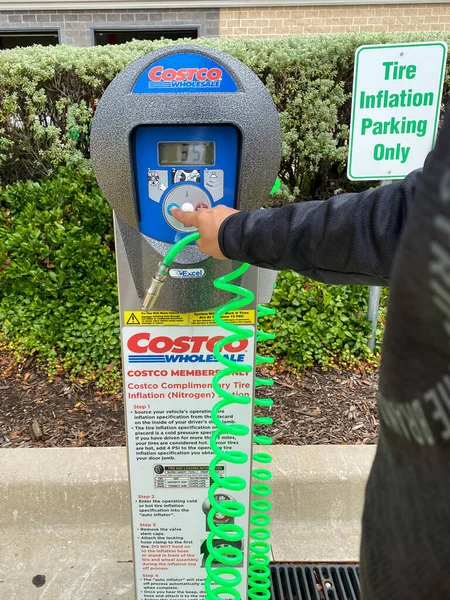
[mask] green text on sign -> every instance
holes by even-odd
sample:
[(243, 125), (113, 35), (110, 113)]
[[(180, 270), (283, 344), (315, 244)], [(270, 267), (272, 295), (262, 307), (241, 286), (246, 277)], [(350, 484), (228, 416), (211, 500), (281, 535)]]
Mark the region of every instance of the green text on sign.
[(425, 157), (434, 145), (438, 124), (447, 52), (447, 44), (442, 42), (363, 46), (356, 51), (348, 169), (348, 177), (353, 180), (364, 180), (401, 179), (413, 170), (422, 167)]

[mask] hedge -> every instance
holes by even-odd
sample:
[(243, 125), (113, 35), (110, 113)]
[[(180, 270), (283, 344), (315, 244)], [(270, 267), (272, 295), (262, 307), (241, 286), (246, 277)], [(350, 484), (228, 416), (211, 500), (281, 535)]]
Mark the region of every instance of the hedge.
[[(263, 81), (271, 93), (279, 111), (284, 137), (281, 177), (284, 183), (280, 199), (324, 199), (340, 188), (347, 190), (361, 188), (345, 180), (354, 52), (360, 44), (441, 39), (449, 41), (450, 33), (412, 33), (349, 34), (336, 36), (297, 37), (269, 40), (203, 38), (194, 43), (215, 47), (235, 56), (249, 66)], [(52, 173), (61, 165), (82, 165), (89, 157), (89, 128), (95, 106), (109, 82), (125, 65), (137, 57), (159, 47), (176, 43), (171, 41), (136, 41), (124, 45), (80, 48), (66, 46), (34, 47), (2, 51), (0, 65), (0, 184), (26, 179), (35, 180)], [(448, 92), (449, 73), (447, 69), (445, 98)]]
[[(35, 354), (51, 374), (63, 368), (76, 376), (95, 379), (99, 385), (111, 390), (119, 385), (120, 371), (119, 329), (111, 211), (99, 190), (89, 166), (89, 128), (97, 100), (116, 73), (137, 56), (173, 42), (138, 42), (117, 46), (86, 48), (62, 47), (37, 47), (2, 51), (0, 65), (0, 343), (22, 356)], [(360, 44), (441, 39), (449, 41), (450, 34), (413, 33), (409, 34), (359, 34), (300, 38), (294, 37), (269, 41), (205, 39), (195, 42), (225, 50), (247, 64), (264, 81), (278, 107), (283, 131), (282, 190), (278, 196), (279, 202), (327, 197), (338, 191), (360, 189), (364, 184), (349, 183), (345, 176), (354, 51)], [(272, 304), (279, 314), (266, 319), (265, 326), (278, 335), (268, 349), (300, 369), (315, 363), (325, 367), (336, 364), (354, 365), (358, 360), (373, 360), (365, 345), (370, 331), (366, 317), (368, 288), (353, 286), (324, 286), (291, 272), (281, 273)], [(447, 68), (444, 96), (448, 95), (449, 72)]]
[[(368, 291), (366, 286), (337, 286), (313, 282), (295, 272), (287, 271), (279, 274), (271, 305), (278, 312), (273, 316), (267, 317), (259, 324), (267, 331), (275, 334), (275, 341), (266, 344), (264, 351), (278, 358), (285, 358), (287, 364), (302, 369), (316, 365), (326, 368), (334, 366), (343, 366), (354, 367), (356, 363), (365, 360), (373, 363), (373, 356), (366, 345), (371, 333), (371, 326), (367, 319), (367, 309)], [(381, 318), (385, 315), (386, 297), (383, 295)], [(376, 344), (376, 352), (381, 348), (381, 329)]]
[(37, 182), (26, 181), (13, 184), (0, 192), (0, 341), (20, 357), (35, 355), (50, 374), (62, 369), (80, 377), (96, 379), (100, 385), (107, 384), (113, 387), (119, 376), (120, 350), (117, 288), (112, 221), (112, 211), (102, 195), (90, 170), (76, 172), (73, 168), (64, 168), (55, 177)]

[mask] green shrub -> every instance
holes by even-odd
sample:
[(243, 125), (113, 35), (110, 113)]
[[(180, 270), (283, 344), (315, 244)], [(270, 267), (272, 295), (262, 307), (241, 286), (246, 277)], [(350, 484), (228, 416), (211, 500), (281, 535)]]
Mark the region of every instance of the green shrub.
[(119, 362), (120, 352), (115, 263), (111, 210), (98, 188), (91, 171), (60, 170), (57, 177), (36, 182), (19, 182), (0, 192), (0, 320), (3, 343), (9, 342), (9, 346), (22, 355), (36, 354), (50, 372), (54, 372), (61, 367), (83, 377)]
[[(294, 272), (286, 271), (279, 274), (273, 297), (271, 307), (277, 310), (277, 314), (263, 319), (261, 324), (265, 330), (276, 335), (274, 340), (265, 344), (265, 350), (275, 356), (286, 357), (286, 363), (301, 369), (315, 365), (326, 367), (339, 365), (352, 366), (362, 360), (373, 360), (373, 356), (367, 347), (367, 341), (371, 332), (371, 326), (367, 319), (368, 288), (363, 286), (332, 286), (312, 281)], [(377, 338), (376, 351), (380, 349), (381, 338)], [(383, 295), (383, 306), (387, 296)]]
[[(278, 197), (280, 201), (329, 197), (337, 189), (360, 189), (362, 184), (349, 183), (346, 178), (347, 145), (355, 48), (362, 44), (440, 39), (449, 40), (450, 34), (420, 32), (412, 33), (349, 34), (336, 36), (294, 37), (273, 40), (227, 39), (203, 38), (194, 43), (215, 47), (235, 56), (250, 67), (262, 80), (272, 94), (280, 115), (284, 138), (281, 174), (284, 185)], [(89, 158), (89, 128), (96, 103), (111, 80), (130, 61), (158, 47), (175, 43), (170, 41), (136, 41), (124, 45), (81, 48), (66, 46), (22, 48), (2, 52), (0, 64), (0, 180), (3, 184), (29, 178), (36, 180), (53, 172), (61, 165), (80, 165)]]

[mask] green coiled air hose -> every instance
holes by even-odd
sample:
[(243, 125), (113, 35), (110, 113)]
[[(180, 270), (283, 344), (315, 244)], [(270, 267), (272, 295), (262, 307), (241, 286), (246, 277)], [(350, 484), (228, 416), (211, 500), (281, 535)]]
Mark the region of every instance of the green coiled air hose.
[[(245, 507), (240, 501), (230, 500), (218, 502), (216, 495), (219, 490), (242, 491), (248, 486), (245, 478), (233, 476), (220, 477), (216, 468), (219, 463), (242, 464), (248, 462), (249, 456), (244, 452), (236, 450), (225, 450), (220, 447), (220, 438), (225, 435), (239, 437), (250, 435), (250, 428), (246, 425), (224, 422), (220, 416), (221, 411), (233, 405), (249, 405), (252, 397), (236, 395), (224, 389), (219, 383), (223, 378), (244, 372), (249, 374), (253, 368), (250, 364), (237, 363), (220, 354), (223, 347), (234, 342), (253, 337), (254, 330), (227, 323), (223, 318), (226, 313), (243, 308), (254, 301), (254, 295), (251, 291), (230, 282), (239, 277), (249, 268), (249, 264), (243, 264), (233, 272), (215, 279), (214, 287), (237, 295), (224, 305), (216, 309), (214, 316), (215, 323), (231, 333), (217, 342), (214, 347), (214, 357), (225, 367), (213, 377), (212, 387), (220, 400), (212, 407), (211, 418), (215, 428), (211, 434), (210, 447), (215, 456), (210, 463), (209, 473), (213, 482), (209, 489), (208, 497), (211, 507), (208, 517), (210, 532), (207, 540), (208, 556), (206, 560), (206, 568), (207, 576), (205, 586), (206, 600), (219, 600), (231, 598), (240, 599), (241, 595), (236, 588), (242, 581), (242, 574), (239, 568), (245, 556), (242, 549), (233, 545), (237, 542), (244, 544), (245, 532), (241, 526), (234, 524), (216, 524), (215, 519), (217, 514), (233, 517), (242, 517), (245, 513)], [(221, 546), (214, 546), (218, 541)]]
[[(230, 499), (218, 502), (218, 491), (225, 490), (233, 492), (246, 490), (247, 484), (244, 478), (235, 476), (219, 477), (217, 466), (221, 463), (243, 464), (252, 459), (245, 452), (237, 450), (223, 450), (220, 445), (221, 436), (245, 437), (250, 434), (250, 428), (244, 424), (227, 423), (220, 417), (220, 413), (234, 404), (247, 405), (251, 403), (251, 397), (232, 394), (221, 386), (221, 379), (241, 373), (251, 373), (253, 365), (237, 363), (222, 355), (221, 350), (229, 344), (254, 337), (254, 330), (226, 322), (224, 317), (228, 312), (242, 309), (254, 301), (254, 293), (231, 282), (246, 273), (249, 265), (245, 263), (230, 273), (216, 279), (213, 286), (236, 296), (214, 311), (214, 321), (230, 334), (215, 343), (214, 356), (223, 367), (213, 378), (212, 386), (219, 399), (210, 412), (214, 429), (210, 438), (210, 447), (215, 456), (210, 463), (209, 472), (212, 483), (209, 489), (208, 498), (211, 506), (207, 519), (210, 532), (207, 539), (208, 554), (205, 565), (207, 575), (205, 583), (206, 600), (243, 600), (237, 588), (242, 581), (241, 565), (244, 559), (244, 552), (239, 546), (240, 541), (244, 546), (245, 530), (235, 523), (216, 523), (215, 518), (218, 514), (233, 518), (243, 517), (247, 509), (241, 502)], [(271, 503), (267, 498), (271, 493), (269, 482), (273, 475), (267, 466), (272, 460), (271, 455), (265, 452), (253, 453), (253, 461), (267, 467), (252, 469), (252, 478), (257, 481), (250, 487), (253, 498), (251, 503), (248, 581), (248, 598), (252, 600), (269, 600), (271, 596), (270, 589), (270, 532), (269, 528)], [(190, 243), (199, 239), (200, 235), (197, 231), (185, 237), (173, 245), (161, 262), (155, 279), (161, 286), (176, 256)], [(255, 444), (269, 445), (273, 442), (269, 436), (255, 435), (253, 440)], [(272, 425), (272, 417), (254, 416), (254, 423), (258, 425)], [(268, 398), (255, 398), (255, 406), (270, 407), (273, 401)], [(274, 314), (274, 310), (259, 305), (257, 317)], [(273, 384), (272, 380), (255, 377), (255, 386), (269, 386)], [(257, 341), (273, 339), (273, 335), (257, 330)], [(256, 355), (256, 365), (272, 363), (274, 359)], [(158, 288), (153, 299), (153, 305), (159, 293)]]
[[(271, 487), (266, 483), (257, 483), (252, 486), (252, 495), (257, 498), (251, 502), (252, 513), (250, 517), (250, 524), (255, 527), (250, 528), (249, 561), (249, 588), (248, 595), (250, 599), (269, 600), (271, 596), (270, 587), (271, 583), (270, 576), (270, 545), (268, 541), (270, 537), (270, 531), (268, 527), (271, 521), (269, 514), (271, 507), (271, 503), (267, 498), (271, 493)], [(267, 467), (254, 469), (251, 474), (255, 480), (268, 482), (272, 477), (271, 471)], [(265, 452), (253, 453), (253, 461), (262, 464), (267, 465), (272, 462), (272, 456)], [(268, 436), (254, 435), (254, 443), (262, 445), (271, 445), (272, 439)], [(274, 420), (270, 417), (264, 416), (260, 417), (254, 417), (254, 424), (270, 426)], [(255, 406), (269, 407), (273, 404), (273, 400), (269, 398), (255, 398)], [(257, 330), (257, 342), (273, 339), (275, 335)], [(259, 305), (258, 310), (258, 318), (275, 313), (275, 310)], [(273, 358), (256, 355), (256, 365), (269, 364), (274, 362)], [(256, 377), (255, 386), (268, 386), (273, 385), (273, 380)]]
[[(215, 455), (210, 464), (210, 476), (213, 482), (208, 495), (211, 506), (208, 521), (210, 532), (206, 543), (209, 553), (206, 563), (207, 578), (205, 584), (206, 600), (225, 600), (231, 598), (241, 600), (241, 593), (236, 589), (242, 579), (238, 566), (244, 559), (243, 551), (230, 544), (244, 540), (244, 530), (237, 525), (215, 524), (214, 518), (218, 513), (233, 517), (244, 516), (246, 507), (238, 501), (230, 500), (218, 503), (215, 493), (220, 490), (241, 491), (247, 487), (246, 481), (239, 477), (220, 478), (216, 468), (221, 461), (240, 465), (251, 459), (246, 453), (238, 451), (223, 451), (217, 442), (221, 435), (245, 436), (249, 434), (249, 427), (242, 425), (224, 423), (219, 416), (220, 411), (233, 404), (250, 404), (251, 398), (230, 393), (219, 386), (222, 378), (244, 372), (252, 372), (252, 365), (237, 364), (220, 354), (221, 349), (228, 344), (254, 336), (253, 329), (246, 329), (226, 322), (223, 317), (230, 311), (241, 309), (254, 301), (254, 293), (230, 282), (238, 278), (250, 267), (244, 263), (236, 270), (215, 280), (214, 286), (237, 296), (215, 311), (214, 321), (231, 334), (217, 342), (214, 348), (214, 356), (224, 367), (213, 379), (213, 389), (220, 399), (212, 408), (211, 415), (215, 429), (211, 436), (211, 448)], [(269, 525), (271, 504), (267, 499), (272, 490), (267, 483), (254, 483), (250, 491), (256, 499), (251, 502), (249, 558), (248, 599), (270, 600), (270, 545), (267, 541), (270, 537)], [(268, 468), (254, 468), (251, 475), (256, 481), (268, 482), (273, 475)], [(258, 452), (252, 456), (255, 462), (267, 465), (273, 458), (267, 453)], [(254, 436), (254, 443), (267, 445), (273, 443), (269, 436)], [(254, 417), (255, 424), (272, 425), (271, 417)], [(259, 306), (257, 317), (275, 313), (272, 309)], [(267, 398), (255, 399), (255, 405), (270, 406), (273, 401)], [(257, 331), (257, 341), (272, 339), (273, 335)], [(274, 359), (257, 356), (255, 364), (272, 363)], [(274, 381), (256, 378), (256, 385), (272, 385)], [(216, 540), (221, 542), (221, 547), (213, 547)]]

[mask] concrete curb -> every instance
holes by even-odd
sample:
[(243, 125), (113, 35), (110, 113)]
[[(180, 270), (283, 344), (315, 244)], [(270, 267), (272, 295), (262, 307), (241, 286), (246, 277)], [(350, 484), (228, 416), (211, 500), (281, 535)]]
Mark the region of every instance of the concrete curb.
[[(2, 531), (0, 546), (0, 597), (9, 600), (108, 600), (116, 597), (130, 600), (134, 598), (129, 500), (125, 448), (46, 449), (0, 450), (0, 524)], [(274, 560), (303, 562), (324, 561), (357, 561), (359, 554), (360, 521), (366, 480), (374, 457), (375, 446), (275, 446), (270, 450), (273, 456), (273, 506), (272, 547)], [(47, 583), (37, 588), (31, 581), (37, 575), (45, 575)]]
[(273, 484), (273, 504), (272, 547), (274, 560), (282, 562), (358, 562), (359, 556), (360, 526), (366, 481), (374, 458), (375, 446), (274, 446), (272, 450), (274, 479)]

